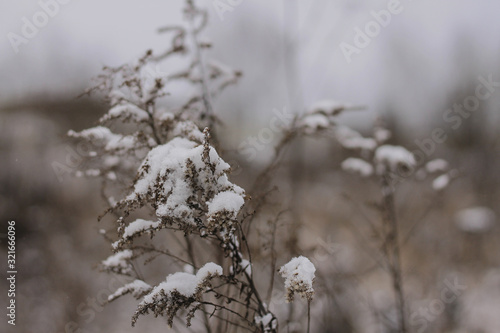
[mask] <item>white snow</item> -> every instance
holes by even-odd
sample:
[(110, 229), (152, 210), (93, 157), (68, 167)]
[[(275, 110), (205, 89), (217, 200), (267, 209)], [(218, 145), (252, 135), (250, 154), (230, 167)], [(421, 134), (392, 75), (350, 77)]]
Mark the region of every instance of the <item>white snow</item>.
[(325, 115), (321, 114), (312, 114), (304, 116), (301, 121), (301, 125), (309, 129), (315, 130), (328, 128), (327, 127), (331, 124), (329, 120)]
[(198, 285), (198, 281), (195, 275), (183, 272), (176, 272), (178, 273), (170, 274), (166, 279), (166, 281), (162, 282), (154, 288), (149, 294), (145, 296), (141, 304), (145, 304), (154, 302), (158, 297), (161, 297), (162, 290), (168, 297), (175, 291), (187, 297), (191, 297), (195, 294), (196, 288)]
[(316, 269), (312, 262), (307, 258), (303, 256), (299, 256), (292, 259), (286, 264), (280, 268), (279, 273), (285, 280), (285, 288), (287, 291), (287, 299), (292, 301), (294, 292), (298, 292), (303, 298), (310, 300), (314, 292), (313, 283)]
[(84, 138), (92, 142), (97, 146), (103, 146), (106, 151), (122, 149), (132, 149), (136, 141), (134, 136), (130, 135), (126, 135), (116, 134), (112, 132), (109, 128), (101, 126), (97, 126), (92, 128), (86, 129), (78, 133), (73, 131), (72, 130), (68, 131), (68, 136), (76, 138)]
[(101, 172), (99, 171), (101, 170), (95, 169), (89, 169), (85, 171), (85, 175), (89, 176), (90, 177), (95, 177), (99, 176)]
[(432, 184), (433, 189), (437, 191), (440, 191), (444, 189), (449, 185), (450, 181), (450, 177), (448, 174), (444, 174), (434, 179), (434, 180)]
[(471, 208), (465, 209), (458, 212), (455, 217), (455, 221), (458, 228), (466, 232), (475, 233), (480, 233), (488, 231), (495, 225), (496, 221), (496, 215), (492, 209), (485, 207), (473, 207)]
[(252, 272), (252, 269), (251, 264), (248, 260), (244, 259), (242, 259), (242, 261), (240, 263), (240, 267), (244, 270), (247, 275), (251, 276)]
[(388, 130), (384, 128), (380, 127), (376, 127), (374, 131), (374, 137), (376, 141), (380, 144), (383, 143), (389, 139), (392, 135), (392, 133)]
[(345, 107), (346, 106), (338, 102), (331, 100), (320, 100), (315, 103), (309, 108), (308, 112), (311, 113), (320, 113), (328, 115), (335, 115), (341, 112)]
[(112, 301), (117, 298), (127, 293), (131, 293), (134, 297), (138, 298), (151, 289), (150, 285), (141, 280), (136, 280), (132, 282), (127, 284), (122, 287), (118, 288), (114, 293), (108, 296), (108, 301)]
[[(161, 217), (166, 216), (177, 218), (190, 223), (194, 223), (193, 212), (187, 201), (194, 193), (190, 180), (185, 176), (192, 173), (187, 165), (190, 160), (197, 173), (196, 186), (201, 186), (207, 192), (217, 193), (208, 204), (210, 212), (220, 211), (224, 209), (236, 215), (243, 204), (243, 190), (229, 181), (226, 174), (230, 166), (220, 158), (214, 148), (210, 147), (209, 158), (214, 167), (214, 174), (206, 165), (202, 158), (204, 147), (196, 142), (183, 138), (174, 138), (166, 144), (153, 148), (148, 154), (140, 169), (141, 176), (134, 186), (134, 191), (126, 199), (133, 200), (138, 196), (142, 196), (156, 191), (156, 186), (160, 186), (160, 191), (167, 197), (165, 203), (160, 203), (156, 211), (157, 216)], [(165, 179), (160, 184), (156, 184), (159, 177)], [(221, 188), (226, 191), (219, 192)]]
[(116, 173), (112, 171), (110, 173), (109, 171), (106, 175), (107, 179), (111, 180), (112, 181), (116, 180), (117, 178)]
[(120, 251), (112, 255), (102, 262), (103, 265), (110, 268), (115, 268), (113, 267), (119, 268), (126, 269), (130, 266), (129, 265), (127, 260), (131, 259), (134, 253), (130, 250), (126, 249), (127, 250)]
[(254, 320), (257, 325), (262, 325), (264, 328), (264, 332), (271, 332), (271, 331), (276, 329), (277, 325), (277, 324), (276, 320), (273, 320), (273, 315), (270, 313), (268, 313), (263, 316), (256, 316), (255, 315)]
[(178, 122), (172, 132), (172, 135), (176, 137), (178, 136), (187, 138), (192, 141), (203, 142), (204, 140), (204, 136), (203, 134), (193, 122), (189, 121), (181, 121), (183, 122)]
[(370, 138), (365, 138), (359, 133), (346, 126), (338, 126), (336, 130), (336, 138), (344, 148), (351, 149), (361, 149), (371, 151), (377, 147), (377, 143), (374, 139)]
[(239, 194), (229, 191), (223, 191), (214, 196), (214, 197), (208, 204), (208, 214), (212, 215), (218, 212), (221, 212), (225, 210), (231, 212), (234, 218), (243, 205), (244, 201), (243, 197)]
[(341, 166), (343, 170), (354, 173), (358, 174), (364, 177), (368, 177), (372, 175), (373, 173), (373, 166), (367, 162), (361, 159), (357, 158), (349, 158), (342, 162)]
[(430, 173), (443, 172), (447, 171), (449, 167), (449, 166), (448, 162), (442, 159), (435, 159), (426, 163), (425, 169)]
[(134, 235), (144, 231), (153, 229), (157, 228), (160, 224), (160, 222), (156, 221), (149, 221), (142, 219), (137, 219), (129, 224), (124, 230), (123, 238), (128, 238), (134, 236)]
[(160, 117), (159, 115), (158, 120), (162, 121), (166, 121), (173, 120), (175, 119), (175, 115), (172, 113), (165, 110), (163, 110), (158, 113), (160, 113)]
[(196, 276), (200, 284), (202, 282), (211, 276), (219, 276), (223, 275), (223, 271), (222, 267), (214, 263), (210, 262), (204, 265), (204, 266), (200, 268), (196, 274)]
[(148, 119), (148, 113), (144, 110), (133, 104), (129, 103), (122, 103), (124, 104), (119, 104), (111, 108), (106, 115), (102, 117), (100, 121), (104, 121), (113, 118), (121, 117), (128, 118), (130, 117), (132, 120), (139, 121), (144, 121)]
[(398, 167), (402, 165), (410, 168), (416, 164), (415, 158), (413, 154), (403, 147), (399, 146), (385, 145), (376, 148), (374, 160), (377, 165), (377, 173), (384, 173), (387, 166), (392, 172), (397, 171)]
[(201, 268), (196, 275), (184, 272), (178, 272), (167, 276), (166, 280), (157, 286), (147, 295), (146, 295), (140, 305), (151, 303), (158, 299), (162, 295), (162, 291), (167, 297), (171, 297), (172, 293), (175, 291), (186, 297), (193, 297), (199, 288), (204, 284), (206, 280), (214, 276), (220, 276), (223, 272), (221, 266), (213, 263), (207, 263)]

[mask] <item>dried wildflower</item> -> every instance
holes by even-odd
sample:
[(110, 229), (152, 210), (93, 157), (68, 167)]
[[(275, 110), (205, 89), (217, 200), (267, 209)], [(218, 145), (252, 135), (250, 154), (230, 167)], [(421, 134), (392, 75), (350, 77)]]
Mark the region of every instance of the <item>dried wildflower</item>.
[(198, 270), (197, 275), (183, 272), (179, 272), (169, 275), (166, 280), (155, 287), (145, 296), (139, 305), (132, 319), (132, 325), (134, 325), (140, 315), (148, 314), (151, 310), (156, 316), (161, 315), (166, 316), (170, 328), (173, 323), (173, 319), (178, 311), (181, 309), (190, 307), (193, 303), (196, 308), (201, 299), (203, 291), (210, 286), (210, 280), (216, 277), (223, 275), (222, 267), (213, 263), (208, 263)]
[[(139, 170), (139, 174), (133, 192), (129, 194), (123, 203), (130, 205), (147, 203), (154, 207), (158, 217), (174, 222), (182, 229), (187, 231), (196, 228), (200, 229), (207, 228), (209, 233), (222, 232), (231, 233), (234, 229), (233, 224), (244, 202), (244, 193), (243, 189), (230, 182), (227, 176), (230, 166), (220, 158), (214, 148), (206, 144), (200, 144), (184, 138), (175, 138), (170, 141), (151, 150)], [(197, 223), (203, 217), (208, 221), (207, 226)]]
[(286, 298), (288, 302), (293, 302), (295, 294), (298, 294), (309, 302), (313, 300), (314, 290), (312, 286), (314, 281), (316, 268), (309, 259), (303, 256), (299, 256), (292, 259), (286, 264), (280, 268), (279, 273), (285, 280)]

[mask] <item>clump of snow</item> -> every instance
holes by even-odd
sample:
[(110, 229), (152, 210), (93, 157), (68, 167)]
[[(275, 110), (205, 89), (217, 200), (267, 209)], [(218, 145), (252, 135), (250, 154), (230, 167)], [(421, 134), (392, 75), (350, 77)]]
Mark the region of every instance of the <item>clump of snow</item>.
[(412, 168), (417, 163), (413, 154), (403, 147), (400, 146), (384, 145), (377, 148), (375, 152), (374, 160), (377, 165), (377, 173), (382, 174), (388, 169), (393, 172), (397, 172), (398, 168), (402, 166), (408, 168)]
[(474, 233), (483, 233), (489, 231), (495, 225), (496, 219), (496, 215), (490, 208), (484, 207), (473, 207), (471, 208), (465, 209), (458, 212), (455, 217), (455, 221), (458, 228), (465, 232)]
[(179, 309), (187, 308), (192, 303), (201, 300), (202, 293), (210, 284), (210, 280), (215, 277), (223, 275), (222, 267), (213, 263), (208, 263), (201, 267), (196, 275), (184, 272), (178, 272), (167, 276), (166, 280), (155, 287), (145, 296), (139, 305), (132, 321), (134, 325), (139, 315), (148, 313), (148, 310), (152, 310), (156, 315), (163, 314), (167, 316), (169, 324), (171, 327), (173, 318)]
[(195, 212), (192, 207), (195, 192), (200, 191), (202, 203), (208, 205), (208, 216), (212, 217), (218, 212), (229, 212), (232, 218), (237, 215), (244, 202), (244, 190), (229, 181), (226, 174), (231, 167), (220, 158), (213, 147), (208, 147), (209, 151), (206, 155), (206, 147), (188, 139), (177, 137), (167, 143), (156, 147), (149, 152), (139, 170), (139, 179), (135, 182), (134, 191), (126, 199), (130, 201), (147, 197), (155, 201), (157, 205), (156, 213), (158, 217), (168, 217), (176, 219), (184, 223), (195, 224)]
[(128, 238), (132, 237), (137, 234), (139, 234), (145, 231), (152, 230), (159, 227), (160, 226), (160, 222), (156, 221), (149, 221), (142, 219), (138, 219), (133, 222), (132, 222), (124, 229), (123, 238)]
[(186, 297), (193, 297), (202, 286), (204, 286), (206, 281), (216, 276), (221, 276), (223, 273), (222, 267), (213, 263), (208, 263), (199, 269), (196, 275), (184, 272), (178, 272), (167, 276), (166, 280), (155, 287), (153, 289), (149, 294), (145, 296), (141, 304), (142, 305), (152, 303), (165, 295), (167, 298), (172, 296), (172, 294), (176, 292)]
[(175, 119), (175, 115), (173, 113), (166, 111), (160, 111), (160, 117), (159, 115), (158, 120), (163, 121), (161, 122), (171, 121)]
[(133, 253), (131, 250), (127, 249), (118, 252), (108, 257), (106, 260), (102, 261), (102, 265), (103, 265), (105, 269), (110, 270), (116, 272), (131, 272), (131, 266), (129, 260), (133, 257)]
[(162, 297), (162, 293), (166, 295), (167, 297), (171, 296), (172, 292), (177, 292), (186, 297), (190, 297), (194, 295), (196, 288), (198, 284), (198, 281), (195, 275), (183, 272), (176, 272), (178, 273), (171, 274), (167, 277), (166, 281), (161, 283), (152, 290), (149, 294), (145, 296), (141, 304), (142, 305), (151, 303)]
[(231, 191), (223, 191), (214, 196), (214, 197), (208, 204), (208, 215), (210, 216), (218, 212), (227, 211), (231, 213), (234, 218), (243, 205), (245, 201), (241, 195)]
[(443, 172), (447, 171), (449, 167), (449, 166), (448, 162), (442, 159), (435, 159), (426, 163), (425, 169), (430, 173)]
[(124, 135), (113, 133), (109, 128), (101, 126), (97, 126), (92, 128), (86, 129), (78, 133), (73, 131), (72, 130), (68, 131), (68, 136), (76, 138), (83, 138), (91, 141), (94, 145), (103, 147), (107, 151), (118, 150), (122, 150), (133, 149), (136, 142), (135, 136), (129, 135)]
[(373, 173), (373, 166), (367, 162), (361, 159), (357, 158), (349, 158), (342, 162), (341, 166), (343, 170), (354, 173), (358, 174), (364, 177), (368, 177), (372, 175)]
[(183, 271), (187, 273), (194, 274), (194, 268), (193, 266), (189, 264), (185, 264), (183, 267)]
[(300, 122), (303, 127), (308, 131), (310, 130), (314, 132), (314, 131), (327, 128), (330, 126), (330, 122), (326, 115), (320, 114), (309, 114), (302, 118)]
[(382, 127), (376, 127), (374, 130), (374, 137), (378, 144), (379, 143), (380, 144), (386, 142), (392, 135), (392, 133), (388, 130)]
[(444, 189), (449, 185), (450, 181), (451, 180), (449, 175), (448, 174), (444, 174), (434, 179), (434, 180), (432, 184), (433, 189), (437, 191), (440, 191)]
[(141, 280), (136, 280), (127, 284), (122, 287), (118, 288), (114, 293), (108, 296), (108, 303), (124, 295), (129, 293), (133, 295), (137, 299), (143, 296), (151, 291), (152, 287), (148, 284)]
[(280, 268), (279, 273), (285, 280), (286, 297), (288, 302), (292, 302), (296, 293), (306, 300), (311, 301), (314, 293), (313, 284), (316, 268), (309, 259), (303, 256), (299, 256), (292, 259), (286, 264)]
[(101, 172), (99, 171), (101, 170), (95, 169), (89, 169), (85, 171), (85, 175), (91, 177), (95, 177), (99, 176)]
[(358, 149), (372, 151), (377, 147), (377, 143), (374, 139), (370, 138), (365, 138), (359, 133), (346, 126), (338, 126), (336, 130), (336, 138), (344, 148), (349, 149)]
[(112, 181), (116, 180), (117, 178), (116, 173), (112, 171), (110, 173), (109, 171), (106, 175), (107, 179), (111, 180)]
[(102, 122), (107, 121), (107, 120), (116, 118), (121, 117), (124, 119), (128, 119), (133, 120), (139, 122), (144, 121), (148, 119), (148, 113), (144, 110), (133, 104), (129, 103), (123, 103), (114, 106), (107, 112), (108, 113), (99, 120)]
[(277, 327), (277, 322), (276, 320), (271, 313), (268, 313), (263, 316), (255, 316), (254, 320), (255, 322), (259, 327), (261, 324), (264, 329), (264, 332), (273, 332)]
[(344, 110), (346, 106), (338, 102), (331, 100), (320, 100), (322, 101), (318, 101), (311, 106), (308, 111), (310, 113), (318, 113), (331, 116), (333, 115), (337, 115), (338, 114)]
[(176, 124), (174, 130), (173, 128), (172, 135), (175, 137), (182, 137), (187, 138), (192, 141), (200, 142), (201, 143), (204, 139), (204, 135), (194, 123), (190, 121), (181, 121)]
[(200, 285), (203, 281), (204, 281), (212, 276), (219, 276), (223, 275), (223, 271), (222, 267), (214, 263), (210, 262), (211, 263), (207, 263), (202, 267), (200, 268), (196, 274), (196, 277)]
[(252, 269), (251, 264), (248, 260), (244, 259), (242, 259), (240, 263), (240, 266), (245, 272), (248, 276), (251, 276), (252, 272)]
[(105, 167), (110, 168), (117, 166), (120, 162), (120, 158), (117, 156), (106, 156), (104, 159), (103, 164)]

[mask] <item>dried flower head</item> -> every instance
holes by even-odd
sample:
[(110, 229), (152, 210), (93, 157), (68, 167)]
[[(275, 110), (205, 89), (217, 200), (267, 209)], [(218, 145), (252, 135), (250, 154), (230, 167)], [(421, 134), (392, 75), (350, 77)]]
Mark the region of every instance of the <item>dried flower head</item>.
[(296, 293), (309, 302), (312, 301), (314, 293), (313, 284), (316, 269), (312, 262), (307, 258), (303, 256), (299, 256), (292, 259), (286, 264), (280, 268), (279, 273), (285, 280), (286, 298), (288, 302), (292, 302)]

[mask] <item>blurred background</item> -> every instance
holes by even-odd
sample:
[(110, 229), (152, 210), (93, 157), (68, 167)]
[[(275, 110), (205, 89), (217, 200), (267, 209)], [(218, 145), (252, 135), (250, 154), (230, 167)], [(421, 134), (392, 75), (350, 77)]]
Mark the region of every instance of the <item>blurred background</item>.
[[(444, 129), (449, 139), (435, 147), (432, 158), (443, 157), (461, 174), (444, 193), (434, 193), (427, 184), (403, 184), (397, 203), (403, 231), (409, 235), (403, 251), (408, 296), (414, 316), (413, 332), (498, 332), (500, 325), (500, 231), (498, 220), (500, 149), (500, 82), (500, 23), (500, 2), (489, 0), (398, 1), (398, 11), (371, 36), (358, 37), (392, 1), (312, 0), (266, 0), (221, 1), (228, 9), (223, 12), (214, 0), (197, 1), (209, 11), (210, 21), (204, 36), (215, 44), (206, 56), (243, 72), (243, 78), (215, 101), (216, 112), (225, 121), (219, 130), (229, 152), (268, 125), (276, 109), (300, 114), (317, 100), (332, 99), (365, 106), (364, 111), (342, 116), (341, 121), (365, 133), (381, 116), (393, 134), (391, 141), (417, 151), (436, 128)], [(97, 98), (78, 98), (105, 65), (114, 66), (133, 61), (148, 49), (161, 51), (167, 46), (165, 37), (156, 33), (158, 28), (182, 23), (182, 0), (98, 1), (1, 0), (0, 4), (0, 143), (0, 210), (2, 251), (6, 251), (6, 221), (16, 220), (18, 280), (18, 315), (15, 329), (1, 321), (1, 332), (133, 332), (143, 329), (153, 332), (165, 330), (162, 320), (141, 320), (136, 329), (130, 328), (130, 317), (136, 307), (133, 299), (101, 307), (102, 300), (120, 284), (96, 270), (94, 266), (110, 253), (109, 245), (99, 234), (98, 216), (106, 208), (99, 195), (99, 183), (70, 177), (79, 164), (79, 155), (66, 137), (68, 129), (80, 130), (95, 125), (107, 106)], [(295, 246), (303, 251), (323, 249), (315, 258), (331, 277), (331, 298), (317, 302), (314, 332), (390, 332), (392, 296), (382, 273), (370, 270), (373, 263), (367, 243), (358, 239), (364, 218), (372, 213), (357, 206), (377, 191), (376, 184), (367, 184), (340, 172), (340, 163), (348, 154), (337, 145), (323, 141), (306, 140), (293, 146), (287, 156), (289, 168), (278, 171), (277, 179), (287, 197), (302, 225)], [(252, 162), (234, 155), (236, 182), (246, 185), (272, 154), (273, 145), (269, 142)], [(491, 92), (472, 112), (448, 111), (478, 92)], [(443, 287), (457, 279), (466, 286), (452, 302), (441, 301)], [(357, 50), (346, 56), (346, 43)], [(369, 309), (377, 309), (378, 321), (373, 319)], [(375, 322), (389, 322), (384, 328)]]

